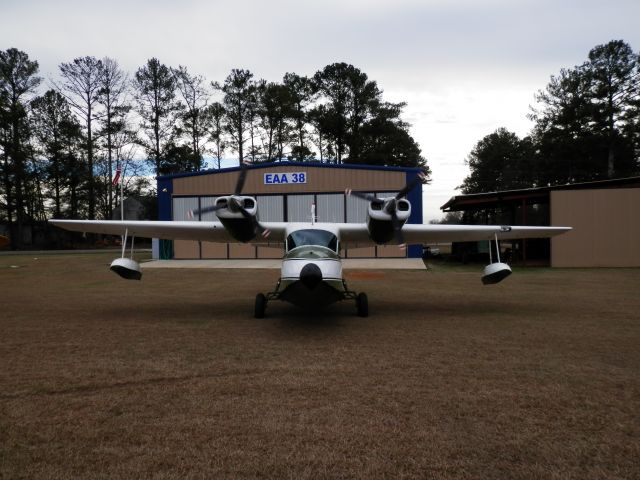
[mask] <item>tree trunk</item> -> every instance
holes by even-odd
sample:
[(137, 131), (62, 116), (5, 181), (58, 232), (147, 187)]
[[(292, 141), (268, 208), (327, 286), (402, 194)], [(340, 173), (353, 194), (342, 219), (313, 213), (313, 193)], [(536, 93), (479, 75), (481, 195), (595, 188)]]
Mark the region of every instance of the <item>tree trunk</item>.
[(90, 220), (95, 219), (95, 200), (94, 189), (93, 166), (93, 150), (92, 127), (92, 111), (90, 102), (88, 102), (87, 119), (87, 152), (89, 181), (88, 188), (89, 202), (88, 207), (89, 205), (88, 215)]
[(107, 145), (108, 167), (108, 173), (109, 171), (108, 180), (108, 219), (112, 219), (113, 203), (113, 189), (112, 166), (112, 151), (111, 128), (111, 107), (110, 102), (107, 102), (107, 117), (106, 121), (107, 135)]

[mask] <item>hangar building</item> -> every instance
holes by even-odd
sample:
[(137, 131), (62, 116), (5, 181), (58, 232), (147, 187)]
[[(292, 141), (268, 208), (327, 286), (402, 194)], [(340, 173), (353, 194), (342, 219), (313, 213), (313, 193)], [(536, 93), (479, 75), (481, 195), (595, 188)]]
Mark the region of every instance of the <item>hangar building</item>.
[[(311, 221), (311, 207), (314, 202), (316, 206), (316, 222), (328, 222), (364, 223), (366, 219), (367, 202), (354, 196), (345, 196), (346, 188), (383, 197), (394, 195), (417, 176), (421, 170), (417, 168), (387, 167), (345, 164), (340, 165), (309, 162), (277, 162), (254, 164), (246, 167), (248, 171), (242, 194), (256, 197), (258, 207), (258, 216), (261, 221), (281, 221), (298, 222)], [(213, 205), (217, 197), (233, 193), (241, 169), (240, 167), (158, 177), (159, 220), (187, 221), (189, 211)], [(234, 259), (279, 258), (283, 255), (280, 249), (261, 247), (248, 244), (216, 244), (204, 242), (177, 240), (173, 242), (161, 241), (160, 258), (191, 259)], [(422, 247), (418, 245), (409, 246), (406, 253), (394, 245), (346, 250), (342, 252), (343, 258), (372, 257), (421, 257)], [(422, 223), (423, 214), (421, 189), (419, 185), (407, 195), (413, 209), (408, 223)], [(199, 215), (199, 221), (217, 221), (215, 211)]]
[(495, 224), (571, 226), (572, 231), (551, 239), (533, 239), (520, 242), (514, 246), (519, 258), (526, 263), (527, 259), (542, 260), (554, 267), (640, 267), (640, 177), (627, 178), (478, 194), (461, 195), (452, 198), (440, 208), (445, 212), (462, 211), (476, 223)]

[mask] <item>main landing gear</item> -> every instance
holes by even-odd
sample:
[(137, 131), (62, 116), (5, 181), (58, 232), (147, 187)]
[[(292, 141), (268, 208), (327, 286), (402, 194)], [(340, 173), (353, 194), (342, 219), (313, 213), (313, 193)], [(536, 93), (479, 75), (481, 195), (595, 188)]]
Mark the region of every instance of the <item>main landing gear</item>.
[(261, 293), (258, 293), (255, 300), (254, 315), (255, 318), (264, 318), (267, 303), (267, 299), (265, 295)]
[(362, 292), (357, 295), (356, 299), (356, 303), (357, 315), (361, 317), (368, 317), (368, 299), (366, 293)]
[[(368, 298), (364, 292), (357, 293), (348, 289), (343, 279), (343, 286), (344, 290), (340, 293), (339, 300), (355, 300), (356, 312), (359, 317), (368, 317), (369, 313)], [(275, 291), (266, 294), (258, 293), (255, 298), (254, 309), (254, 317), (260, 319), (265, 317), (266, 308), (269, 301), (281, 298), (280, 285), (280, 281), (279, 281)]]
[(343, 300), (355, 300), (356, 308), (356, 312), (359, 317), (368, 317), (369, 313), (368, 303), (368, 299), (367, 294), (363, 292), (357, 293), (348, 289), (346, 283), (343, 278), (343, 288), (344, 286)]

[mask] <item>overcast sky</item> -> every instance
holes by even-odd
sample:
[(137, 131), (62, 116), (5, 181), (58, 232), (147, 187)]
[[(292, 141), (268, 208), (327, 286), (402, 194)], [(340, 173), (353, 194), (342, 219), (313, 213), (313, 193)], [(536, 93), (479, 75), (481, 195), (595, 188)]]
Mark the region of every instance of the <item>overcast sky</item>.
[(124, 69), (132, 73), (154, 55), (169, 66), (183, 65), (210, 80), (223, 81), (232, 68), (249, 68), (257, 77), (277, 82), (287, 71), (309, 76), (330, 63), (343, 61), (358, 67), (379, 84), (386, 100), (408, 102), (404, 115), (433, 172), (433, 183), (425, 188), (426, 220), (442, 216), (437, 208), (448, 199), (467, 174), (465, 159), (477, 141), (502, 126), (524, 137), (532, 126), (526, 117), (536, 91), (544, 88), (553, 74), (586, 61), (589, 49), (613, 39), (623, 39), (637, 52), (640, 48), (640, 0), (385, 0), (272, 0), (266, 1), (234, 0), (138, 0), (0, 0), (0, 49), (17, 47), (39, 62), (43, 77), (56, 77), (59, 64), (84, 55), (115, 58)]

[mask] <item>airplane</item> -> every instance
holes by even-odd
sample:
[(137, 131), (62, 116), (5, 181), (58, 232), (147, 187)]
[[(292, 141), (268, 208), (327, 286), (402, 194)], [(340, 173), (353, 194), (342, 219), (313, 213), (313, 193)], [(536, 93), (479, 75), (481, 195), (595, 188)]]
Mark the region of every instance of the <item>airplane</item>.
[[(367, 317), (369, 313), (367, 293), (350, 290), (342, 274), (341, 249), (390, 244), (405, 248), (406, 244), (421, 244), (470, 241), (498, 241), (527, 238), (547, 238), (570, 231), (571, 227), (548, 227), (489, 225), (453, 225), (407, 224), (411, 211), (411, 203), (405, 198), (412, 189), (425, 182), (426, 176), (420, 175), (394, 196), (382, 198), (348, 190), (344, 193), (364, 199), (369, 203), (364, 223), (316, 223), (313, 205), (309, 222), (260, 222), (256, 198), (241, 194), (249, 169), (241, 167), (234, 193), (217, 198), (214, 205), (190, 212), (191, 217), (205, 213), (215, 211), (220, 222), (196, 221), (48, 220), (51, 224), (72, 231), (123, 236), (122, 255), (113, 261), (110, 268), (122, 278), (140, 280), (142, 275), (139, 264), (133, 260), (133, 245), (135, 237), (190, 240), (224, 243), (235, 242), (249, 243), (261, 246), (284, 248), (280, 277), (274, 290), (265, 294), (257, 293), (253, 312), (256, 318), (264, 318), (268, 302), (278, 299), (307, 309), (318, 309), (343, 300), (355, 300), (357, 316)], [(511, 268), (500, 260), (498, 246), (496, 263), (491, 257), (482, 277), (482, 284), (494, 284), (503, 280), (512, 273)], [(128, 236), (131, 236), (131, 258), (124, 257)]]

